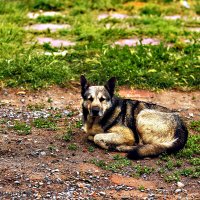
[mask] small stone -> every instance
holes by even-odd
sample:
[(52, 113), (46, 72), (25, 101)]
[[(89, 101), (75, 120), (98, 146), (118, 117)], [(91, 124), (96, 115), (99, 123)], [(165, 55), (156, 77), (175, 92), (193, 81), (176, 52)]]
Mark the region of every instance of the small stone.
[(107, 194), (106, 193), (101, 191), (101, 192), (98, 193), (103, 196)]
[(175, 192), (176, 194), (182, 192), (182, 189), (176, 189)]
[(40, 153), (41, 156), (46, 156), (46, 152), (42, 151)]
[(20, 181), (15, 181), (14, 183), (18, 185), (20, 184)]
[(55, 169), (50, 171), (53, 173), (58, 172), (59, 172), (59, 169)]
[(181, 182), (177, 182), (177, 186), (180, 188), (184, 187), (185, 185)]

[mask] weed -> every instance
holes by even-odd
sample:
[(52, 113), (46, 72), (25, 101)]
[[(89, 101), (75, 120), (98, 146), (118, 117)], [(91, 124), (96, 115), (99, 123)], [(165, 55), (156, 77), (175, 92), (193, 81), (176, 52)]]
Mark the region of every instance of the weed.
[(17, 133), (19, 135), (26, 135), (31, 134), (31, 126), (30, 126), (23, 122), (17, 122), (19, 121), (15, 122), (15, 123), (13, 127), (13, 128)]
[(51, 130), (57, 130), (57, 126), (55, 122), (53, 121), (51, 120), (53, 119), (47, 118), (48, 119), (42, 118), (38, 118), (33, 121), (33, 125), (37, 128), (45, 128)]
[(200, 132), (200, 120), (198, 121), (191, 121), (190, 124), (190, 128), (196, 131)]
[(155, 169), (153, 167), (143, 166), (139, 164), (134, 166), (135, 171), (135, 175), (138, 176), (140, 176), (144, 174), (151, 174)]
[(76, 123), (75, 127), (77, 128), (81, 128), (83, 126), (82, 121), (83, 120), (78, 120), (80, 121), (76, 121)]
[(93, 151), (94, 153), (95, 149), (93, 146), (89, 146), (88, 149), (88, 151), (92, 153)]
[(48, 150), (52, 152), (56, 150), (56, 146), (53, 145), (49, 145), (48, 148)]
[(200, 166), (200, 158), (191, 158), (189, 161), (191, 165), (198, 166)]
[(199, 154), (199, 149), (200, 135), (196, 134), (198, 135), (193, 135), (189, 136), (187, 143), (185, 147), (185, 148), (178, 152), (175, 156), (177, 158), (191, 158), (195, 156), (197, 154)]
[(74, 143), (68, 145), (68, 149), (72, 151), (76, 151), (78, 148), (78, 146)]
[(145, 187), (142, 185), (138, 187), (138, 190), (143, 191), (145, 190)]
[(185, 176), (189, 176), (193, 174), (194, 174), (194, 169), (192, 168), (184, 168), (186, 169), (182, 169), (180, 172), (181, 175)]
[(102, 160), (94, 159), (90, 161), (92, 163), (99, 167), (101, 167), (103, 169), (108, 170), (113, 172), (117, 172), (127, 166), (130, 166), (131, 165), (131, 161), (126, 158), (119, 155), (115, 155), (114, 157), (113, 155), (113, 161), (107, 162), (106, 162)]
[(172, 170), (174, 168), (174, 164), (172, 160), (170, 160), (165, 164), (167, 165), (165, 165), (168, 170)]
[(52, 103), (53, 101), (53, 100), (50, 96), (47, 101), (48, 103)]
[(107, 169), (107, 163), (105, 161), (96, 159), (93, 159), (89, 161), (93, 164), (94, 164), (99, 167), (103, 169)]
[(165, 181), (169, 183), (175, 181), (175, 182), (180, 181), (180, 177), (179, 173), (175, 172), (175, 173), (165, 175), (164, 178)]
[(68, 133), (63, 134), (62, 139), (63, 140), (67, 142), (71, 141), (72, 137), (72, 133), (70, 132), (66, 132)]

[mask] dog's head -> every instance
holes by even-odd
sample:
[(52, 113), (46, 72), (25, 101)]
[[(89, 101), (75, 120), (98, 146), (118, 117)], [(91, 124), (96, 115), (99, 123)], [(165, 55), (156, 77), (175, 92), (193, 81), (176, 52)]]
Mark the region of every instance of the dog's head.
[(114, 94), (114, 90), (116, 81), (116, 78), (114, 77), (108, 80), (106, 84), (103, 86), (90, 86), (85, 77), (83, 75), (80, 77), (81, 89), (81, 93), (83, 100), (83, 106), (88, 112), (90, 117), (102, 117), (106, 111), (106, 110), (110, 108), (112, 104), (112, 98)]

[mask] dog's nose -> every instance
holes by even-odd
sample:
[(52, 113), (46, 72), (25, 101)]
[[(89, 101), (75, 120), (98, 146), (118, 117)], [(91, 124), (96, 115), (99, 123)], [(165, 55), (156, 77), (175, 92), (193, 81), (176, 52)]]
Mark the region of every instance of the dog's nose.
[(94, 116), (98, 116), (99, 114), (100, 108), (96, 106), (94, 107), (92, 107), (92, 115)]

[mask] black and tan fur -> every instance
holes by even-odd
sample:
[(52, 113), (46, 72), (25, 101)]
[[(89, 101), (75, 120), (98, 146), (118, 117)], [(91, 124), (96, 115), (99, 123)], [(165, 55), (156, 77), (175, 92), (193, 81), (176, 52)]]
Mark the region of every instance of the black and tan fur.
[(162, 153), (173, 153), (183, 148), (187, 140), (188, 134), (187, 129), (182, 120), (176, 113), (164, 107), (155, 104), (134, 100), (118, 98), (114, 96), (114, 91), (116, 79), (112, 78), (107, 82), (105, 86), (90, 86), (85, 77), (81, 75), (81, 93), (83, 100), (82, 104), (84, 128), (85, 131), (88, 135), (88, 139), (94, 141), (94, 143), (105, 149), (109, 149), (113, 148), (119, 151), (128, 152), (128, 157), (132, 159), (136, 159), (156, 156)]

